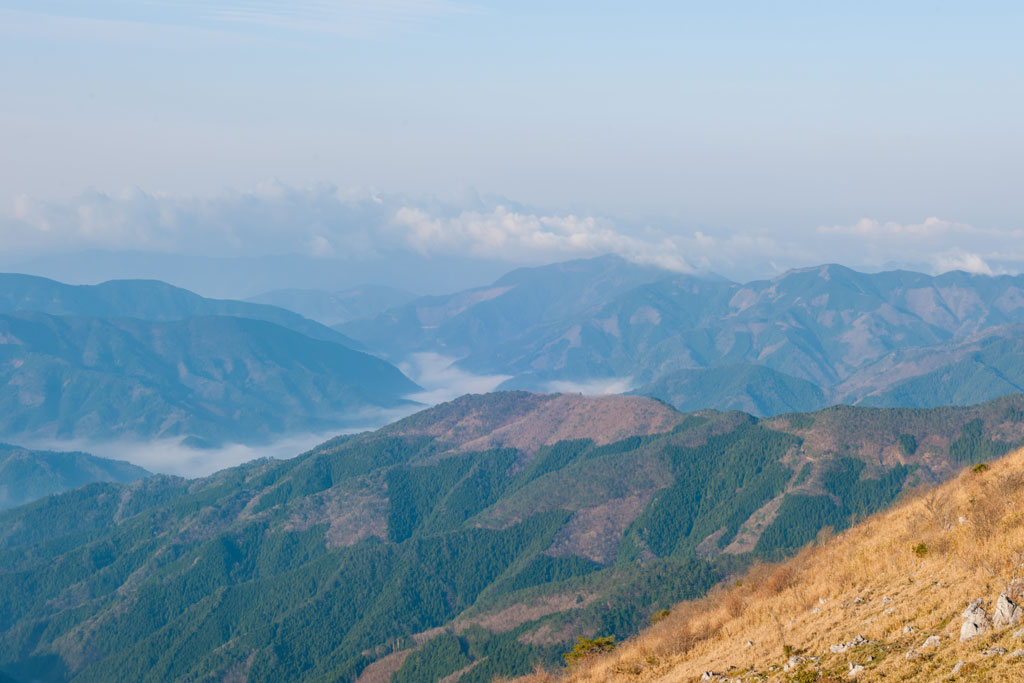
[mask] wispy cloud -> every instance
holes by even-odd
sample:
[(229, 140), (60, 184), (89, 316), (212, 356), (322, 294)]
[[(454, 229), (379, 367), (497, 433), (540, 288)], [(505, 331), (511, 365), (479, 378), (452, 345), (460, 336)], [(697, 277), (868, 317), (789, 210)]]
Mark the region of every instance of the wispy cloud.
[(531, 260), (540, 252), (555, 257), (559, 255), (571, 257), (615, 253), (638, 263), (653, 265), (669, 270), (689, 272), (694, 269), (682, 256), (678, 247), (667, 237), (658, 241), (650, 241), (626, 235), (616, 230), (611, 223), (594, 218), (573, 215), (549, 216), (521, 213), (499, 206), (488, 212), (471, 211), (449, 218), (435, 217), (418, 208), (401, 208), (395, 213), (394, 224), (406, 232), (406, 241), (414, 248), (424, 253), (462, 249), (477, 257)]
[(425, 391), (406, 397), (412, 400), (429, 405), (451, 400), (465, 394), (487, 393), (495, 390), (498, 386), (512, 377), (505, 375), (476, 375), (455, 366), (456, 359), (430, 352), (414, 353), (398, 365), (400, 369), (422, 387)]
[(437, 257), (525, 266), (613, 253), (632, 261), (678, 272), (717, 272), (738, 280), (768, 277), (790, 268), (837, 262), (864, 270), (899, 267), (936, 272), (958, 269), (976, 273), (1019, 272), (1024, 266), (1024, 229), (1001, 230), (937, 217), (905, 223), (866, 218), (850, 224), (827, 225), (778, 233), (746, 231), (692, 231), (656, 225), (626, 226), (609, 217), (571, 213), (548, 213), (517, 206), (507, 200), (485, 200), (471, 196), (454, 203), (324, 185), (299, 188), (269, 181), (245, 191), (229, 191), (209, 196), (183, 196), (149, 193), (135, 189), (114, 195), (92, 190), (66, 201), (46, 201), (25, 196), (17, 198), (0, 218), (0, 252), (9, 257), (86, 249), (125, 250), (220, 257), (240, 257), (295, 254), (325, 261), (391, 259), (400, 252), (408, 262), (423, 263)]

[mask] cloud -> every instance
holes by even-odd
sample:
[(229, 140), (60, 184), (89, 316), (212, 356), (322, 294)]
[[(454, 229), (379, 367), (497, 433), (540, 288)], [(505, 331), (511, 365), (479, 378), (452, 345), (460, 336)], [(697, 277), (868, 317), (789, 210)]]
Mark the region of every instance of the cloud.
[(977, 232), (973, 226), (941, 219), (936, 217), (930, 217), (918, 224), (903, 224), (891, 221), (883, 223), (873, 218), (863, 218), (853, 225), (820, 226), (817, 231), (822, 234), (842, 234), (862, 236), (889, 236), (908, 235), (920, 237), (955, 233), (966, 234)]
[(130, 189), (116, 195), (90, 190), (62, 203), (23, 196), (16, 198), (6, 218), (0, 218), (0, 251), (29, 253), (99, 249), (201, 254), (207, 256), (246, 256), (298, 253), (317, 258), (363, 259), (399, 249), (425, 256), (441, 255), (488, 259), (519, 265), (614, 253), (633, 261), (681, 272), (692, 272), (680, 245), (664, 234), (641, 238), (618, 231), (610, 221), (591, 216), (549, 215), (510, 210), (501, 204), (473, 210), (396, 195), (381, 196), (376, 192), (345, 190), (330, 185), (296, 188), (270, 181), (245, 192), (231, 191), (208, 197), (182, 197)]
[(864, 218), (851, 225), (819, 226), (812, 244), (816, 252), (834, 256), (825, 260), (849, 263), (852, 257), (861, 264), (882, 267), (907, 266), (938, 273), (959, 270), (977, 274), (1000, 274), (1020, 271), (1024, 260), (1024, 253), (1018, 245), (1024, 243), (1024, 230), (983, 227), (932, 216), (919, 223), (884, 222), (871, 218)]
[(637, 263), (658, 266), (667, 270), (692, 273), (693, 268), (683, 257), (677, 245), (668, 238), (653, 242), (626, 235), (616, 231), (611, 224), (593, 217), (582, 217), (574, 215), (542, 216), (512, 211), (501, 205), (488, 212), (469, 211), (450, 218), (437, 218), (418, 208), (401, 208), (395, 213), (394, 223), (404, 234), (406, 243), (425, 254), (462, 250), (481, 258), (528, 261), (536, 259), (538, 255), (574, 257), (615, 253)]
[(445, 402), (466, 394), (487, 393), (493, 391), (501, 384), (512, 377), (508, 375), (476, 375), (455, 367), (456, 359), (431, 352), (414, 353), (398, 365), (403, 372), (425, 390), (405, 398), (429, 405)]
[(974, 274), (993, 275), (994, 271), (984, 259), (977, 254), (956, 250), (942, 254), (938, 254), (933, 257), (933, 264), (937, 272), (945, 272), (959, 270)]
[(88, 249), (235, 258), (297, 254), (322, 263), (338, 262), (394, 264), (400, 261), (413, 273), (417, 266), (445, 261), (508, 264), (508, 268), (614, 253), (631, 261), (677, 272), (716, 272), (736, 280), (764, 279), (787, 269), (836, 262), (866, 271), (899, 267), (938, 273), (955, 268), (980, 273), (1019, 272), (1024, 264), (1024, 230), (982, 227), (933, 215), (919, 222), (896, 222), (867, 217), (850, 224), (835, 224), (781, 231), (684, 229), (671, 222), (635, 225), (592, 214), (540, 212), (504, 199), (482, 199), (475, 195), (449, 202), (324, 184), (301, 188), (270, 181), (244, 191), (229, 191), (207, 196), (178, 196), (131, 189), (114, 195), (92, 190), (62, 202), (19, 196), (0, 219), (0, 252), (10, 264), (41, 254), (72, 253)]

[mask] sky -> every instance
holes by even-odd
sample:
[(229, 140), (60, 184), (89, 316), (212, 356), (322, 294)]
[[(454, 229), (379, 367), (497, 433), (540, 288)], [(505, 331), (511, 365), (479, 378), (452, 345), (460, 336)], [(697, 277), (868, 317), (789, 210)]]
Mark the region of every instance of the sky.
[[(166, 257), (160, 275), (210, 257), (252, 264), (281, 253), (312, 263), (376, 264), (379, 281), (398, 251), (413, 265), (401, 270), (425, 290), (466, 285), (510, 267), (610, 252), (676, 270), (714, 270), (739, 281), (830, 260), (870, 270), (898, 266), (938, 272), (956, 267), (988, 274), (1024, 269), (1024, 40), (1024, 4), (1008, 2), (516, 2), (444, 0), (0, 0), (0, 267), (68, 273), (68, 259), (85, 251), (97, 266), (74, 271), (81, 280), (102, 280), (104, 274), (143, 276), (140, 253)], [(309, 275), (318, 268), (300, 266), (276, 282), (241, 277), (228, 294), (281, 285), (343, 286), (357, 283)], [(350, 279), (374, 276), (352, 267)]]

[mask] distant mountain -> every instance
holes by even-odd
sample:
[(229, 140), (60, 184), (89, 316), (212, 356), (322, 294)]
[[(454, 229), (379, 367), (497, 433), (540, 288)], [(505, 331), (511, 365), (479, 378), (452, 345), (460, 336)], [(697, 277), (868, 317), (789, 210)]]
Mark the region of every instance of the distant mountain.
[(824, 391), (814, 383), (761, 366), (742, 363), (718, 366), (704, 369), (680, 370), (666, 374), (654, 381), (637, 389), (633, 393), (660, 399), (683, 411), (696, 411), (706, 408), (722, 410), (739, 410), (759, 417), (795, 412), (807, 412), (821, 409), (829, 404)]
[(291, 460), (255, 462), (199, 480), (153, 477), (128, 485), (94, 484), (0, 514), (0, 670), (16, 679), (53, 681), (174, 680), (483, 681), (530, 672), (537, 661), (554, 664), (579, 636), (631, 636), (673, 602), (703, 594), (716, 583), (758, 561), (783, 557), (815, 538), (824, 526), (841, 530), (890, 504), (906, 490), (943, 481), (972, 463), (993, 459), (1024, 443), (1024, 395), (972, 407), (924, 410), (842, 407), (759, 420), (739, 412), (682, 413), (643, 397), (515, 394), (469, 396), (425, 411), (376, 432), (337, 438)]
[(6, 444), (0, 444), (0, 510), (19, 506), (46, 496), (77, 488), (93, 482), (111, 482), (126, 483), (150, 476), (146, 470), (126, 462), (106, 459), (79, 452), (62, 452), (30, 450)]
[(496, 367), (503, 363), (494, 353), (498, 347), (514, 346), (523, 335), (576, 318), (616, 296), (643, 284), (671, 276), (669, 271), (632, 264), (614, 255), (592, 259), (572, 261), (534, 268), (525, 268), (512, 271), (489, 286), (477, 288), (451, 295), (423, 297), (383, 313), (372, 320), (360, 320), (338, 326), (341, 331), (393, 359), (400, 359), (413, 351), (432, 351), (457, 358), (465, 357), (493, 359), (488, 365)]
[[(625, 378), (642, 387), (678, 372), (758, 365), (772, 371), (733, 383), (731, 392), (702, 381), (703, 374), (675, 375), (658, 389), (666, 396), (669, 382), (684, 382), (687, 399), (680, 407), (756, 406), (776, 410), (768, 397), (781, 388), (779, 374), (817, 386), (828, 402), (853, 403), (885, 392), (898, 383), (937, 370), (939, 361), (960, 362), (972, 341), (984, 336), (1015, 337), (1024, 321), (1024, 276), (982, 276), (953, 271), (936, 277), (904, 271), (865, 274), (835, 265), (792, 271), (770, 280), (743, 284), (641, 268), (612, 257), (517, 271), (487, 287), (445, 297), (418, 300), (370, 320), (342, 325), (339, 329), (396, 360), (417, 351), (433, 351), (457, 358), (459, 368), (479, 374), (512, 376), (504, 387), (543, 390), (557, 383)], [(958, 401), (986, 399), (1014, 391), (1013, 382), (996, 382), (953, 397)], [(942, 405), (943, 395), (924, 392), (909, 399), (913, 405)], [(818, 393), (812, 386), (791, 384), (785, 391)], [(736, 379), (736, 369), (705, 376)], [(691, 396), (686, 392), (701, 386), (712, 394)]]
[(36, 276), (0, 273), (0, 313), (35, 311), (60, 316), (70, 315), (107, 318), (126, 317), (157, 321), (172, 321), (198, 316), (235, 316), (271, 322), (313, 338), (360, 348), (359, 344), (332, 329), (289, 310), (275, 306), (231, 300), (208, 299), (189, 291), (156, 280), (128, 280), (110, 281), (95, 285), (69, 285)]
[(193, 317), (171, 321), (48, 315), (41, 313), (0, 314), (0, 433), (9, 439), (40, 438), (190, 437), (198, 443), (226, 440), (257, 442), (288, 431), (334, 429), (370, 410), (407, 404), (403, 397), (419, 388), (389, 363), (337, 343), (313, 338), (270, 322), (238, 317)]
[(302, 289), (285, 289), (270, 291), (248, 299), (249, 302), (271, 305), (293, 311), (328, 326), (376, 316), (388, 309), (403, 305), (415, 299), (415, 295), (402, 290), (384, 286), (367, 285), (360, 287), (336, 292)]
[(951, 361), (935, 370), (898, 382), (878, 394), (866, 396), (862, 401), (863, 405), (889, 406), (928, 407), (937, 403), (960, 405), (975, 403), (1000, 395), (1024, 392), (1024, 336), (991, 336), (971, 345), (977, 350), (966, 349), (967, 353), (960, 359)]

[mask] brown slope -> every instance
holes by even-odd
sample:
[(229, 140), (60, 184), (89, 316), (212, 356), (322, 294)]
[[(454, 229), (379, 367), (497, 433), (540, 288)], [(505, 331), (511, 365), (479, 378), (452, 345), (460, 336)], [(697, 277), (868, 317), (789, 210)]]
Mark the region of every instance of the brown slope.
[(614, 395), (594, 397), (575, 394), (534, 394), (526, 392), (498, 392), (485, 395), (468, 395), (424, 411), (384, 429), (381, 433), (410, 436), (433, 436), (459, 450), (476, 451), (502, 447), (516, 448), (527, 453), (533, 453), (543, 446), (565, 440), (590, 439), (600, 446), (634, 436), (669, 432), (684, 419), (684, 415), (664, 403), (644, 397)]
[[(1020, 604), (1024, 599), (1024, 452), (1020, 450), (979, 471), (968, 468), (955, 479), (888, 512), (876, 516), (781, 565), (757, 567), (732, 586), (715, 591), (705, 599), (678, 604), (668, 617), (606, 656), (592, 658), (568, 672), (540, 674), (523, 680), (568, 682), (740, 680), (759, 681), (1020, 681), (1024, 680), (1024, 622), (990, 629), (968, 641), (961, 641), (962, 613), (971, 601), (981, 598), (990, 616), (1001, 592)], [(833, 646), (856, 642), (846, 651), (835, 652)]]

